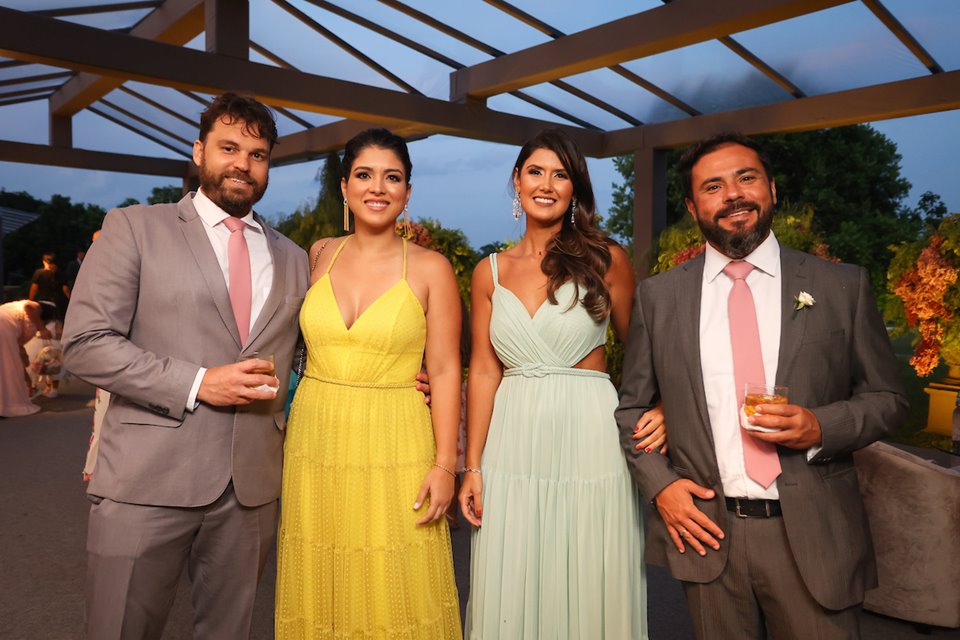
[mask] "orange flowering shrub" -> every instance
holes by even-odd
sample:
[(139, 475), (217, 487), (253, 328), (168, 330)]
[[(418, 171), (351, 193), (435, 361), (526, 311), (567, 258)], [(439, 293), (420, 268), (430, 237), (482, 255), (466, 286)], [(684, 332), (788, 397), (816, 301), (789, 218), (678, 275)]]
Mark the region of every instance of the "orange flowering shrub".
[(396, 234), (406, 238), (410, 241), (424, 248), (432, 249), (434, 244), (433, 238), (429, 230), (422, 224), (415, 222), (409, 222), (409, 235), (405, 235), (404, 225), (402, 220), (397, 220), (395, 227)]
[(942, 359), (953, 365), (960, 364), (960, 323), (957, 319), (957, 312), (960, 308), (960, 288), (957, 284), (960, 272), (960, 225), (956, 213), (944, 219), (936, 231), (917, 241), (894, 246), (894, 256), (888, 271), (888, 289), (896, 296), (887, 307), (887, 318), (896, 324), (900, 333), (915, 328), (918, 336), (910, 362), (919, 376), (929, 376)]

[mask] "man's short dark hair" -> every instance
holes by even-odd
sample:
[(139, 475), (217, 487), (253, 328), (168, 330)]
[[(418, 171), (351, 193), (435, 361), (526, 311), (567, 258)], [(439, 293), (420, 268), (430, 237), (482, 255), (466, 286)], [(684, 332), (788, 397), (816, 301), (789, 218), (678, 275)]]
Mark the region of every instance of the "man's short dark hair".
[(273, 113), (264, 105), (253, 98), (236, 94), (231, 92), (227, 92), (214, 98), (206, 109), (201, 113), (199, 136), (200, 141), (204, 142), (207, 135), (217, 121), (222, 119), (226, 124), (243, 123), (243, 131), (248, 134), (265, 139), (269, 144), (271, 151), (278, 138), (276, 123)]
[(678, 167), (681, 177), (684, 194), (685, 198), (692, 198), (693, 194), (692, 179), (692, 168), (702, 157), (716, 150), (720, 147), (730, 144), (735, 144), (746, 147), (756, 152), (762, 164), (768, 180), (773, 180), (772, 168), (768, 154), (756, 141), (738, 132), (723, 132), (697, 142), (686, 149), (679, 160)]

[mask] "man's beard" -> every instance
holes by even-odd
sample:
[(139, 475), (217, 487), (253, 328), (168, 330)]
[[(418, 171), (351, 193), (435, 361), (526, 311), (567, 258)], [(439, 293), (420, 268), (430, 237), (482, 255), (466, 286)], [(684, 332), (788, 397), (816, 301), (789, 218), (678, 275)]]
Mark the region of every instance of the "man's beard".
[[(253, 205), (261, 199), (268, 185), (267, 177), (262, 184), (257, 183), (250, 175), (236, 171), (227, 172), (218, 175), (208, 170), (202, 164), (199, 169), (200, 175), (200, 186), (206, 196), (224, 211), (235, 217), (243, 217), (251, 210)], [(252, 193), (248, 195), (231, 190), (228, 186), (227, 181), (234, 178), (242, 180), (252, 185)]]
[[(723, 208), (714, 214), (711, 220), (707, 220), (697, 215), (697, 219), (700, 229), (706, 240), (726, 256), (732, 259), (739, 260), (749, 255), (766, 239), (772, 226), (773, 206), (763, 209), (754, 201), (745, 200), (741, 199)], [(753, 209), (758, 212), (756, 223), (749, 229), (744, 225), (738, 226), (731, 230), (727, 230), (719, 226), (718, 219), (740, 209)]]

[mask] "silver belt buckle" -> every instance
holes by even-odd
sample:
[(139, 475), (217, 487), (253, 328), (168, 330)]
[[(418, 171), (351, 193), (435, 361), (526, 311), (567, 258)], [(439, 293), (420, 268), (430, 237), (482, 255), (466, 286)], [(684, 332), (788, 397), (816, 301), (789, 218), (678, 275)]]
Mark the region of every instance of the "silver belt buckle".
[(740, 502), (739, 498), (734, 498), (735, 502), (736, 502), (735, 515), (740, 518), (745, 518), (743, 519), (750, 517), (740, 512), (741, 511)]

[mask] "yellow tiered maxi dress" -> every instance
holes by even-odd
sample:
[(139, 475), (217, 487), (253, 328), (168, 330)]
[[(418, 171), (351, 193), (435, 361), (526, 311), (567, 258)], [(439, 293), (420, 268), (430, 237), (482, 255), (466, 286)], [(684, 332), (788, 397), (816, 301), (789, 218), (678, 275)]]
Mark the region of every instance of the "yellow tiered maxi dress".
[(305, 375), (297, 390), (286, 434), (278, 550), (278, 581), (276, 593), (276, 638), (281, 639), (460, 639), (461, 629), (448, 526), (445, 519), (426, 526), (415, 525), (427, 508), (412, 509), (422, 483), (435, 461), (435, 443), (429, 410), (415, 387), (415, 377), (421, 366), (426, 334), (425, 312), (406, 281), (406, 242), (402, 278), (364, 310), (351, 327), (345, 326), (330, 282), (330, 269), (346, 242), (342, 242), (325, 274), (308, 290), (299, 319), (309, 353)]

